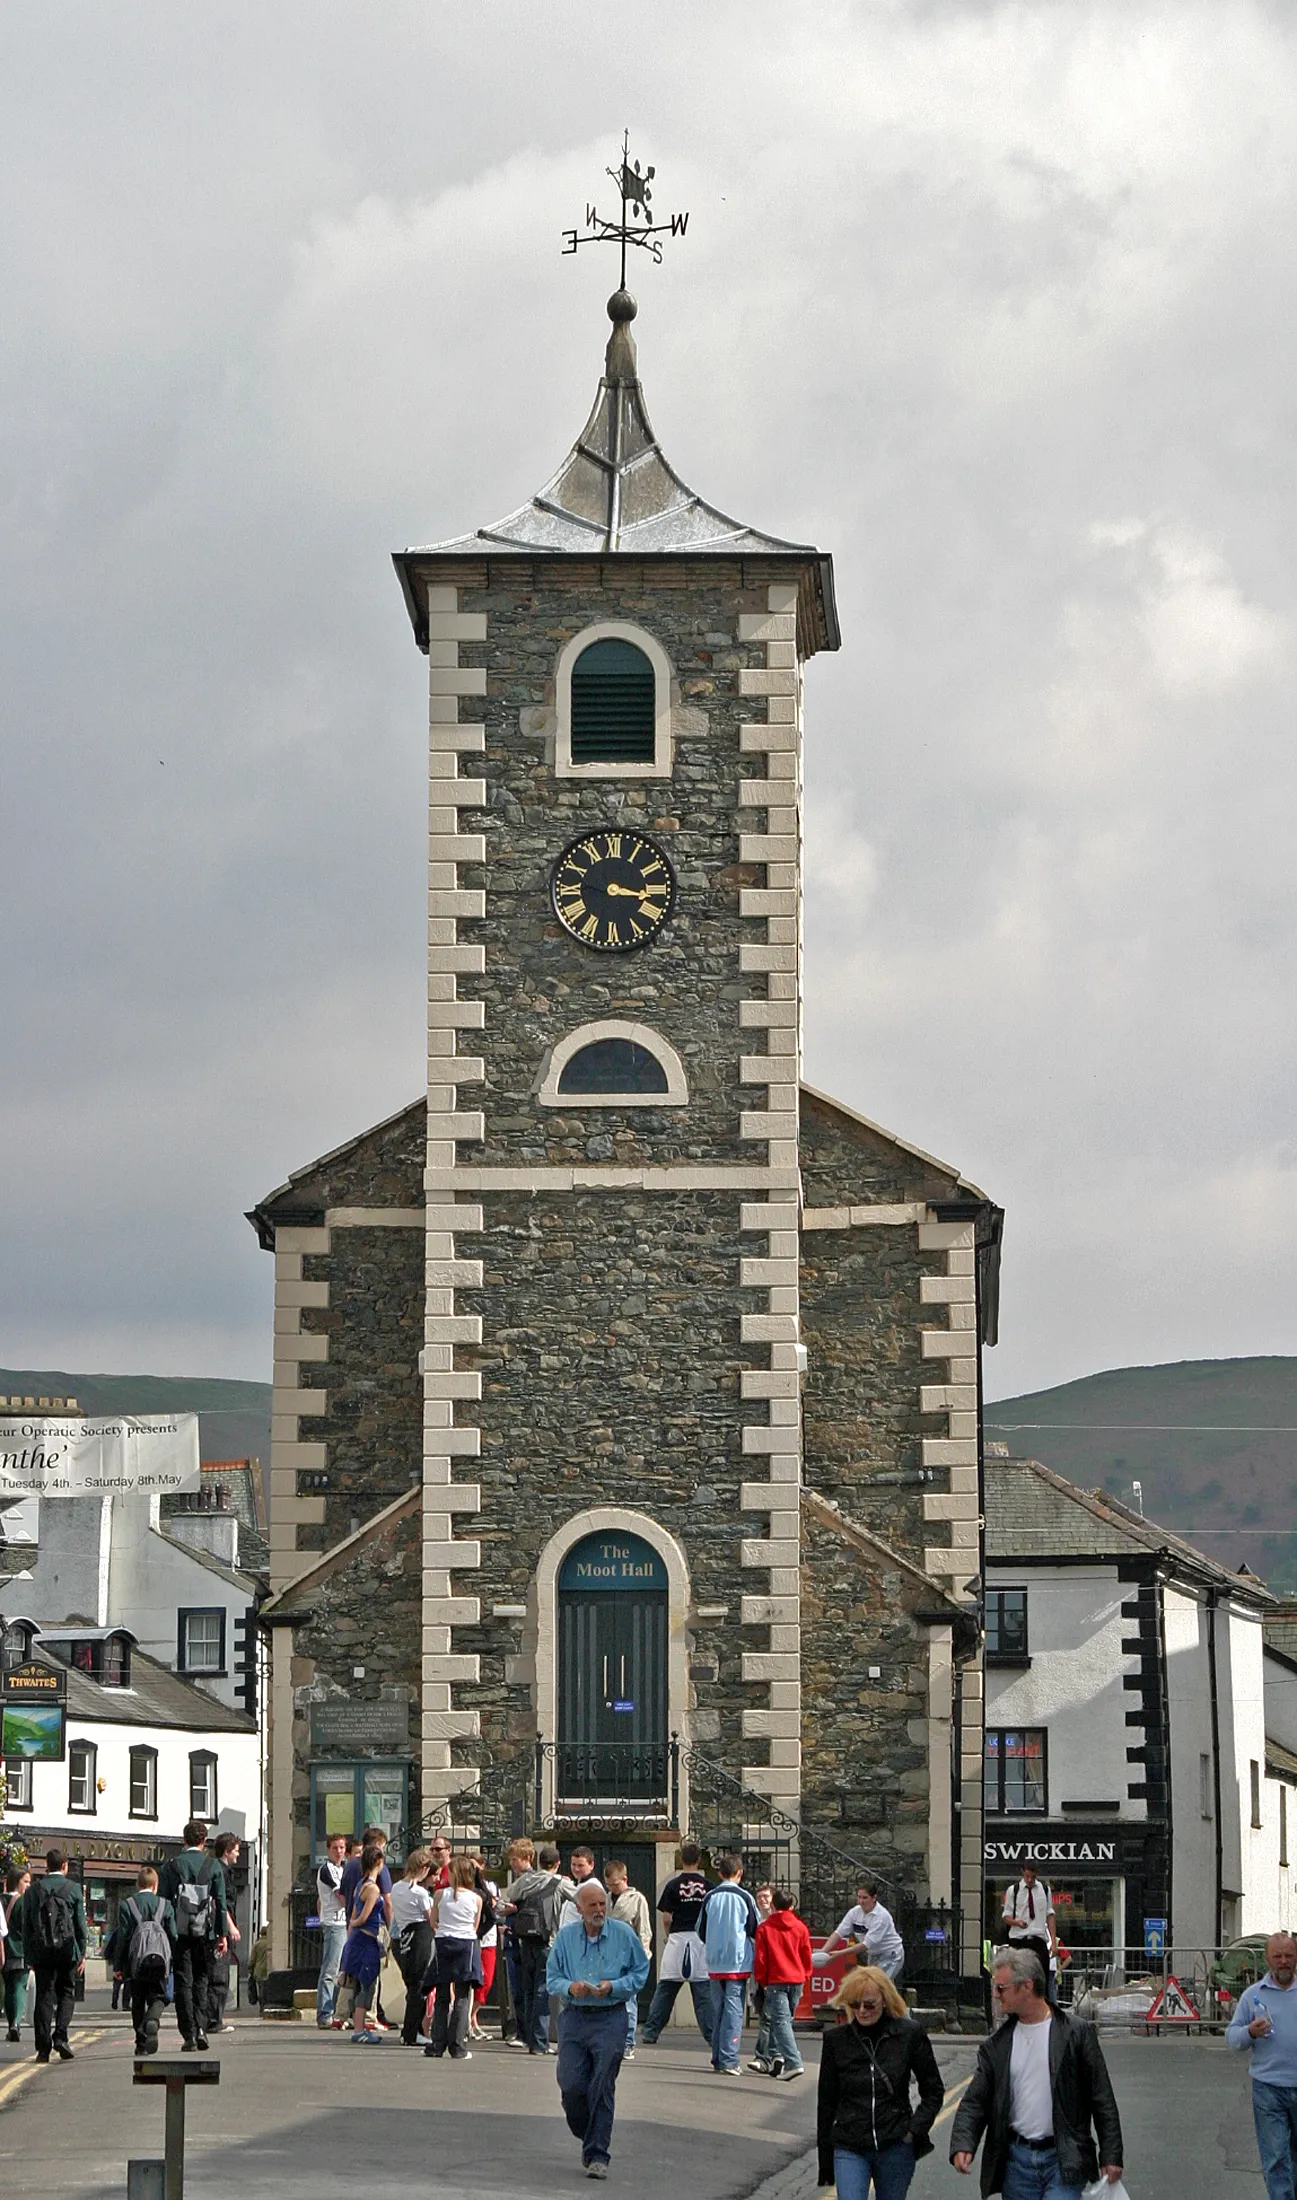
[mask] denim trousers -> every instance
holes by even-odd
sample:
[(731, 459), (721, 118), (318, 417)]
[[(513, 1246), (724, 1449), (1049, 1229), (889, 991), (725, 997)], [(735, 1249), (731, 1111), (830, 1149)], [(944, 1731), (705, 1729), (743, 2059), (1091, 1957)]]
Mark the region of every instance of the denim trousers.
[(835, 2181), (838, 2200), (869, 2200), (871, 2181), (875, 2200), (904, 2200), (915, 2172), (916, 2160), (913, 2146), (903, 2142), (866, 2154), (843, 2148), (834, 2148)]
[(711, 2042), (713, 2067), (738, 2069), (740, 2062), (743, 2014), (747, 1981), (745, 1977), (712, 1978), (713, 2016)]
[(1080, 2183), (1065, 2183), (1060, 2176), (1056, 2151), (1052, 2147), (1038, 2150), (1011, 2138), (1001, 2200), (1081, 2200), (1083, 2187)]
[(570, 2004), (560, 2009), (557, 2076), (564, 2113), (570, 2130), (581, 2140), (583, 2164), (609, 2160), (614, 2115), (616, 2079), (626, 2047), (625, 2007), (615, 2004), (603, 2009), (579, 2009)]
[(517, 1944), (517, 1964), (520, 1998), (517, 2014), (519, 2034), (531, 2052), (543, 2054), (547, 2051), (547, 2032), (549, 2008), (546, 1978), (549, 1949), (547, 1942), (522, 1938)]
[(626, 2006), (627, 2026), (626, 2049), (627, 2053), (634, 2052), (638, 2019), (638, 1996), (632, 1993), (627, 1999)]
[(1297, 2088), (1282, 2087), (1252, 2079), (1253, 2113), (1262, 2171), (1269, 2200), (1294, 2200), (1297, 2193)]
[(766, 1986), (761, 2029), (758, 2035), (757, 2053), (770, 2060), (783, 2059), (785, 2071), (800, 2070), (804, 2067), (802, 2055), (795, 2036), (793, 2020), (802, 1992), (801, 1984), (774, 1983)]
[(713, 2000), (710, 1980), (703, 1978), (686, 1981), (682, 1979), (659, 1980), (655, 1987), (643, 2029), (646, 2044), (654, 2044), (667, 2024), (682, 1986), (689, 1983), (695, 2017), (704, 2040), (710, 2045), (712, 2037), (713, 2013)]
[(345, 1922), (326, 1924), (321, 1928), (322, 1949), (317, 1991), (317, 2022), (324, 2022), (331, 2019), (334, 2013), (341, 1954), (345, 1942), (347, 1929)]

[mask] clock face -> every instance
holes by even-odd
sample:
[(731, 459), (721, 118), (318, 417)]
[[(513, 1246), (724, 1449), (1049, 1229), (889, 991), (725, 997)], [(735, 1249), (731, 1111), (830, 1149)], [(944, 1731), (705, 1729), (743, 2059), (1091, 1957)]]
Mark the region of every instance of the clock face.
[(558, 859), (551, 875), (551, 900), (560, 923), (579, 943), (599, 952), (624, 952), (645, 944), (655, 935), (675, 904), (675, 878), (665, 854), (654, 842), (632, 830), (599, 828), (570, 844)]

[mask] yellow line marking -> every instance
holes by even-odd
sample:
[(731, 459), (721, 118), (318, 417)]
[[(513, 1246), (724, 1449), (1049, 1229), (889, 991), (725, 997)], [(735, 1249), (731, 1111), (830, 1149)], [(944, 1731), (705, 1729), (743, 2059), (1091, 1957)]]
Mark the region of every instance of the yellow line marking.
[(945, 2104), (930, 2128), (933, 2132), (940, 2128), (954, 2113), (959, 2101), (970, 2083), (973, 2073), (970, 2072), (958, 2085), (947, 2090), (945, 2097)]
[[(48, 2066), (32, 2061), (23, 2064), (0, 2084), (0, 2107), (24, 2085)], [(104, 2037), (107, 2027), (92, 2032), (74, 2031), (70, 2036), (70, 2044), (86, 2046)]]

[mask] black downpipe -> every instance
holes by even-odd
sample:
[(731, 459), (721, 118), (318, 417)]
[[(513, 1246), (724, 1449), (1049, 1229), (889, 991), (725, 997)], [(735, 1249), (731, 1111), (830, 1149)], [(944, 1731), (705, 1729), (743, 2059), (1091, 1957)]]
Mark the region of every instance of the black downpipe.
[(1223, 1908), (1223, 1842), (1220, 1743), (1216, 1633), (1217, 1591), (1208, 1590), (1208, 1656), (1213, 1778), (1213, 1804), (1215, 1824), (1215, 1908), (1214, 1941), (1218, 1949), (1222, 1944)]

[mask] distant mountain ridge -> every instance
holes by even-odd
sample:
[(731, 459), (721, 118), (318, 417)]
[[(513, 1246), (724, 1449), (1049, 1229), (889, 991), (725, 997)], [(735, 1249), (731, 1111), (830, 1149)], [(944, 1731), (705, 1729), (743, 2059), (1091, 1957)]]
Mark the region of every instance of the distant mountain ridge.
[(1037, 1458), (1083, 1488), (1105, 1488), (1131, 1504), (1133, 1481), (1141, 1482), (1143, 1510), (1231, 1569), (1245, 1563), (1277, 1589), (1297, 1593), (1297, 1356), (1183, 1362), (1106, 1371), (1053, 1388), (985, 1404), (986, 1439), (1007, 1443), (1012, 1454)]
[(55, 1370), (20, 1370), (0, 1368), (0, 1396), (75, 1398), (83, 1412), (99, 1415), (197, 1412), (199, 1419), (200, 1456), (205, 1459), (259, 1458), (268, 1488), (271, 1384), (224, 1379), (92, 1374)]

